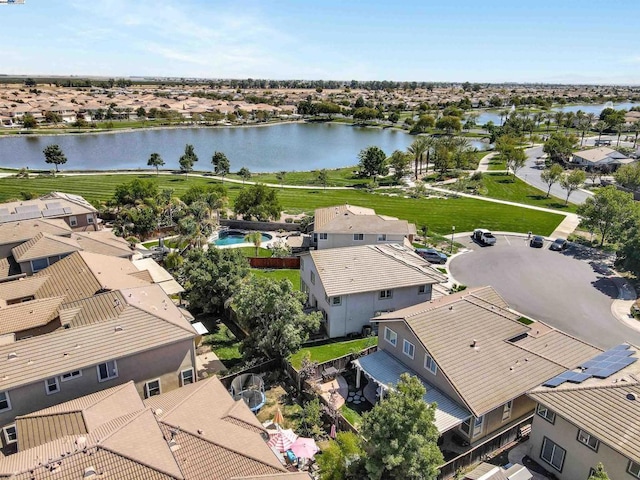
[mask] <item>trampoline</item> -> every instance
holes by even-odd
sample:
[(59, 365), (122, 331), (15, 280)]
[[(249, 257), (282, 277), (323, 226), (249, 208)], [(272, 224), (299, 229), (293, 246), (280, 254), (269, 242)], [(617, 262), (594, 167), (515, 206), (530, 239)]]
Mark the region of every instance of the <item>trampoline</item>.
[(253, 413), (257, 412), (265, 403), (264, 383), (261, 377), (255, 374), (249, 373), (236, 377), (232, 382), (230, 392), (234, 400), (243, 400)]

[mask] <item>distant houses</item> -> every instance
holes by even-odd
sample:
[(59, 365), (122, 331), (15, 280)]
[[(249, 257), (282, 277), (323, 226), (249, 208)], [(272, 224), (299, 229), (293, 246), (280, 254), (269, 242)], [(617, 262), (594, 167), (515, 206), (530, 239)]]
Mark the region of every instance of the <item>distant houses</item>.
[(609, 171), (613, 171), (625, 164), (632, 163), (634, 160), (619, 152), (609, 147), (599, 147), (595, 148), (574, 152), (570, 163), (590, 169), (600, 169), (604, 167), (608, 168)]

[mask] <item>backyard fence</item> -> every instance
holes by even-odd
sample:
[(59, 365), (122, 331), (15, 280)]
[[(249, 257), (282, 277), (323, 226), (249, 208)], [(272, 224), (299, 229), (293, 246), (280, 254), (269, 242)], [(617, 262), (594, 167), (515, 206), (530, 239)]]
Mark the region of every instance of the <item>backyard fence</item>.
[(280, 361), (277, 359), (272, 359), (267, 361), (266, 361), (244, 369), (235, 373), (224, 376), (219, 379), (225, 388), (229, 389), (233, 380), (238, 376), (243, 374), (252, 373), (258, 374), (260, 373), (271, 372), (277, 369), (280, 365)]
[(280, 230), (289, 231), (300, 231), (300, 225), (295, 223), (270, 222), (248, 221), (244, 220), (222, 219), (220, 221), (221, 226), (226, 226), (233, 229), (250, 230), (276, 231)]
[(299, 269), (300, 265), (300, 257), (295, 257), (273, 258), (275, 257), (268, 258), (250, 257), (249, 260), (250, 266), (253, 268), (258, 268), (289, 269)]

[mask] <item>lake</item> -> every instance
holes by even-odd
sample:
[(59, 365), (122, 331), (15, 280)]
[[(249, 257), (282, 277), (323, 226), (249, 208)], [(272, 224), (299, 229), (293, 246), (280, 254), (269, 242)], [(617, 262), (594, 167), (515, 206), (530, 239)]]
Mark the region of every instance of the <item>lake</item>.
[[(49, 136), (32, 135), (0, 137), (0, 167), (40, 169), (48, 169), (52, 167), (44, 162), (43, 150), (48, 144), (58, 143), (69, 160), (62, 169), (77, 170), (109, 170), (147, 168), (146, 162), (152, 152), (159, 152), (165, 162), (164, 168), (179, 169), (178, 159), (184, 153), (185, 143), (193, 144), (199, 159), (194, 168), (198, 170), (212, 170), (211, 158), (215, 150), (225, 153), (230, 160), (232, 172), (246, 166), (251, 172), (298, 171), (351, 166), (358, 163), (358, 152), (371, 145), (379, 146), (388, 156), (396, 149), (405, 150), (416, 138), (400, 130), (357, 127), (346, 125), (326, 123), (289, 123), (259, 127), (241, 127), (153, 129), (114, 133)], [(472, 147), (485, 150), (487, 144), (477, 141), (471, 141)]]

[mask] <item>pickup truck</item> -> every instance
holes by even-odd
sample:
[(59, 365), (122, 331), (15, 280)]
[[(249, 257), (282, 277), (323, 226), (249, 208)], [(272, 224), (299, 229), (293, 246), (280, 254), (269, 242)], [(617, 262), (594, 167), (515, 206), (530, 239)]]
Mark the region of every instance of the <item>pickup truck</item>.
[(475, 229), (472, 235), (472, 239), (477, 242), (483, 245), (494, 245), (496, 242), (496, 238), (489, 230), (485, 229)]

